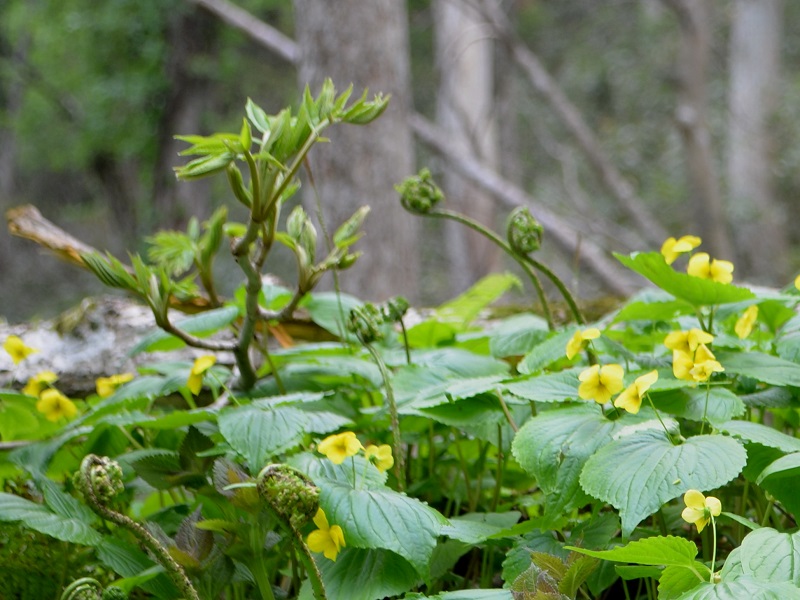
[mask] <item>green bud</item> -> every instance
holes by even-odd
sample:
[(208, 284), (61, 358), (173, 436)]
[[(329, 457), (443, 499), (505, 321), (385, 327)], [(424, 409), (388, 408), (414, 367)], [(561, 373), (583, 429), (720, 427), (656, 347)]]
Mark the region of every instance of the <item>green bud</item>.
[(337, 248), (348, 247), (358, 239), (359, 231), (370, 210), (370, 206), (362, 206), (346, 221), (338, 228), (333, 237), (333, 241)]
[(409, 302), (404, 298), (400, 296), (387, 300), (381, 308), (381, 312), (385, 320), (392, 322), (399, 322), (408, 310), (410, 306)]
[(386, 110), (391, 96), (384, 97), (382, 94), (375, 95), (373, 101), (364, 101), (366, 91), (362, 99), (352, 105), (341, 117), (343, 121), (347, 123), (361, 125), (370, 123), (381, 115)]
[(349, 268), (364, 254), (361, 252), (355, 252), (346, 254), (340, 258), (336, 264), (336, 268), (339, 270), (344, 270)]
[(252, 203), (252, 195), (248, 189), (244, 185), (242, 173), (235, 163), (231, 162), (226, 168), (226, 172), (231, 189), (238, 200), (243, 204), (249, 208)]
[(347, 330), (355, 334), (363, 343), (371, 343), (384, 337), (381, 327), (384, 322), (384, 318), (379, 309), (374, 305), (370, 303), (366, 303), (360, 307), (351, 310), (349, 314), (347, 325)]
[(89, 471), (89, 480), (95, 494), (102, 503), (106, 504), (117, 495), (124, 490), (124, 484), (122, 478), (123, 474), (120, 465), (116, 462), (106, 457), (96, 457)]
[(536, 218), (532, 215), (527, 207), (518, 207), (509, 216), (507, 228), (507, 239), (512, 249), (519, 254), (529, 254), (535, 252), (540, 248), (543, 234), (543, 228)]
[(402, 206), (410, 212), (417, 214), (428, 214), (440, 202), (444, 199), (444, 195), (442, 191), (434, 182), (430, 172), (426, 167), (420, 171), (418, 175), (406, 178), (400, 185), (395, 186), (396, 191), (400, 194)]

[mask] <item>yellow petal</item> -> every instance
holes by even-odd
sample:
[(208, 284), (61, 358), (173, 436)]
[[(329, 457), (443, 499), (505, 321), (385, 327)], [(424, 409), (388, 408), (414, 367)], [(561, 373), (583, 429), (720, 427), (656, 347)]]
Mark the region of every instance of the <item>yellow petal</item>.
[(191, 369), (191, 374), (201, 374), (208, 370), (212, 366), (216, 363), (216, 356), (212, 355), (204, 355), (195, 359), (194, 363)]
[(685, 352), (690, 350), (688, 341), (689, 333), (684, 331), (675, 331), (668, 334), (665, 338), (663, 343), (668, 349)]
[(734, 328), (735, 333), (740, 339), (744, 339), (748, 337), (752, 331), (754, 325), (758, 316), (758, 305), (753, 305), (748, 307), (737, 321)]
[(649, 389), (658, 379), (658, 370), (653, 370), (639, 377), (635, 380), (635, 384), (637, 391), (640, 396), (643, 396)]
[(576, 331), (572, 337), (568, 342), (566, 346), (565, 352), (567, 359), (571, 360), (575, 356), (582, 350), (583, 344), (583, 339), (580, 331)]
[(694, 365), (692, 358), (688, 353), (677, 350), (673, 351), (673, 373), (676, 378), (680, 380), (691, 380), (692, 378), (690, 372)]
[(709, 269), (709, 277), (714, 281), (725, 284), (732, 283), (733, 278), (732, 274), (734, 270), (734, 265), (729, 261), (713, 259), (710, 264)]
[(613, 395), (623, 389), (624, 385), (623, 379), (624, 377), (624, 371), (621, 365), (617, 364), (608, 364), (600, 368), (600, 380), (603, 386)]
[(15, 335), (9, 335), (6, 339), (3, 345), (4, 350), (9, 354), (14, 364), (17, 365), (29, 355), (39, 351), (26, 345), (21, 338)]
[(702, 492), (692, 489), (685, 492), (683, 500), (686, 507), (695, 509), (700, 510), (705, 510), (706, 506), (705, 501), (706, 499)]
[(710, 496), (705, 498), (705, 505), (713, 516), (719, 516), (721, 513), (721, 504), (720, 500), (715, 497)]
[(632, 414), (637, 414), (639, 411), (641, 406), (642, 400), (641, 396), (637, 393), (636, 385), (632, 385), (627, 388), (617, 397), (613, 403), (615, 407), (623, 409)]
[(318, 510), (313, 519), (314, 524), (321, 530), (328, 530), (329, 526), (326, 515), (322, 508), (318, 508)]
[(695, 351), (699, 345), (712, 343), (714, 339), (713, 335), (701, 329), (693, 328), (687, 332), (687, 343), (691, 352)]
[(710, 278), (710, 257), (707, 253), (701, 252), (693, 255), (689, 260), (687, 267), (687, 273), (692, 276), (706, 279)]

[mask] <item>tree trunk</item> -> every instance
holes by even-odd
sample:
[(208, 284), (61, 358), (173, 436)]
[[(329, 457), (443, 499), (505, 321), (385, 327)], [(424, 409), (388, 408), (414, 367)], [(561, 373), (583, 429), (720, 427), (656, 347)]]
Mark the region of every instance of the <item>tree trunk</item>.
[[(436, 61), (439, 78), (437, 101), (437, 122), (448, 134), (449, 143), (458, 150), (477, 157), (490, 167), (496, 167), (497, 153), (493, 104), (493, 45), (491, 31), (478, 11), (460, 0), (435, 0), (434, 5), (435, 21)], [(477, 279), (498, 268), (499, 255), (497, 248), (483, 236), (458, 224), (447, 222), (445, 232), (450, 271), (451, 287), (458, 290), (467, 288)], [(464, 213), (494, 230), (499, 224), (493, 199), (452, 170), (443, 176), (442, 184), (451, 208)]]
[(322, 0), (294, 0), (296, 36), (300, 48), (299, 79), (301, 86), (308, 84), (315, 93), (327, 76), (333, 80), (338, 90), (344, 90), (351, 82), (357, 95), (367, 86), (373, 92), (392, 93), (392, 99), (385, 114), (366, 127), (344, 125), (325, 130), (332, 143), (313, 148), (309, 160), (317, 190), (307, 190), (305, 197), (314, 213), (317, 197), (322, 206), (327, 229), (331, 232), (361, 206), (369, 205), (373, 208), (364, 228), (365, 236), (358, 246), (364, 253), (355, 266), (341, 277), (342, 288), (364, 298), (381, 299), (400, 293), (412, 300), (416, 297), (417, 251), (417, 221), (402, 209), (393, 186), (412, 173), (414, 166), (412, 138), (406, 119), (410, 108), (410, 60), (406, 3), (401, 0), (338, 0), (334, 2)]
[(712, 4), (710, 0), (665, 0), (678, 16), (681, 36), (681, 54), (679, 60), (679, 90), (675, 118), (684, 143), (689, 182), (691, 205), (694, 212), (694, 230), (685, 232), (701, 236), (704, 241), (704, 248), (713, 256), (724, 259), (734, 259), (733, 248), (726, 225), (727, 221), (719, 187), (708, 125), (708, 68), (711, 56)]
[(750, 280), (774, 285), (784, 283), (789, 274), (788, 220), (785, 208), (774, 196), (772, 172), (773, 148), (769, 120), (776, 108), (779, 79), (782, 0), (735, 0), (730, 40), (729, 134), (727, 164), (731, 221), (737, 243), (737, 269)]
[(155, 168), (152, 211), (155, 222), (147, 224), (152, 227), (177, 228), (183, 227), (190, 216), (197, 215), (201, 220), (211, 214), (211, 182), (207, 179), (178, 183), (172, 168), (183, 161), (177, 154), (188, 146), (174, 138), (174, 134), (201, 134), (201, 118), (207, 105), (210, 86), (207, 78), (194, 72), (190, 63), (199, 54), (212, 52), (219, 22), (205, 11), (197, 10), (179, 14), (170, 22), (167, 34), (169, 41), (170, 53), (166, 67), (171, 87), (168, 93), (160, 125), (158, 129), (161, 134)]

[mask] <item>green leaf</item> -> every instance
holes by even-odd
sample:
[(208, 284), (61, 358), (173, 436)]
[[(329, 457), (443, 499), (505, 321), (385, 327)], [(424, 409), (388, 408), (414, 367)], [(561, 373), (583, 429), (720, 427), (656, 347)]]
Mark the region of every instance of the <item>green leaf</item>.
[(569, 598), (575, 598), (580, 587), (598, 566), (598, 561), (591, 557), (583, 556), (570, 563), (567, 571), (562, 579), (559, 583), (559, 591), (564, 594)]
[(637, 301), (627, 304), (615, 314), (613, 321), (615, 323), (637, 320), (654, 321), (671, 321), (679, 315), (686, 314), (694, 314), (694, 310), (692, 306), (683, 301), (677, 300), (671, 301), (657, 301), (653, 302)]
[(800, 365), (775, 356), (752, 351), (741, 353), (721, 352), (717, 352), (717, 359), (722, 365), (727, 373), (746, 376), (771, 385), (800, 387)]
[(489, 332), (490, 340), (490, 352), (492, 356), (499, 358), (524, 355), (546, 338), (549, 332), (547, 322), (539, 316), (530, 314), (520, 314), (506, 319)]
[(482, 543), (492, 536), (512, 526), (518, 522), (521, 513), (514, 511), (504, 513), (470, 513), (449, 519), (449, 524), (442, 527), (441, 534), (460, 541), (473, 545)]
[(582, 404), (544, 412), (529, 420), (519, 430), (512, 444), (512, 453), (523, 468), (535, 477), (546, 499), (545, 515), (556, 517), (572, 509), (586, 504), (590, 499), (579, 485), (580, 474), (587, 460), (601, 447), (611, 442), (613, 435), (623, 427), (623, 419), (612, 421), (607, 420), (596, 407), (586, 404)]
[(679, 273), (666, 262), (659, 252), (635, 252), (629, 256), (615, 253), (614, 256), (624, 265), (652, 282), (666, 292), (695, 306), (707, 306), (739, 302), (757, 297), (750, 290), (727, 283), (718, 283), (709, 279), (704, 279), (683, 273)]
[(297, 408), (288, 406), (274, 409), (265, 409), (258, 407), (234, 407), (220, 414), (218, 421), (220, 432), (233, 449), (247, 460), (252, 473), (256, 473), (276, 455), (287, 451), (300, 443), (304, 435), (309, 421), (305, 413)]
[(342, 527), (348, 548), (380, 548), (393, 551), (407, 559), (423, 578), (427, 575), (431, 556), (442, 527), (448, 522), (437, 511), (417, 500), (387, 488), (377, 489), (353, 489), (351, 485), (329, 480), (321, 486), (320, 504), (328, 517), (328, 522)]
[(471, 589), (469, 590), (464, 590), (448, 592), (443, 592), (434, 596), (426, 596), (418, 594), (408, 594), (403, 598), (406, 600), (515, 600), (511, 591), (499, 589)]
[(717, 425), (718, 429), (727, 433), (740, 439), (770, 447), (775, 448), (787, 453), (800, 452), (800, 439), (788, 435), (768, 426), (754, 422), (738, 420), (734, 420)]
[(718, 426), (735, 417), (743, 415), (745, 411), (745, 406), (741, 398), (728, 389), (714, 386), (709, 388), (686, 388), (662, 394), (653, 394), (653, 399), (658, 408), (675, 416), (700, 422), (705, 417), (711, 425)]
[(626, 545), (607, 550), (598, 551), (569, 546), (564, 548), (585, 555), (605, 560), (655, 566), (677, 566), (690, 567), (694, 565), (698, 550), (695, 544), (687, 539), (675, 536), (656, 536), (631, 542)]
[(35, 436), (34, 432), (40, 424), (35, 407), (36, 399), (20, 393), (2, 391), (0, 395), (0, 439), (7, 441), (22, 439), (30, 439)]
[(24, 526), (62, 541), (89, 546), (95, 546), (101, 542), (102, 538), (100, 534), (92, 528), (90, 524), (80, 518), (62, 516), (53, 512), (46, 506), (38, 504), (12, 494), (0, 492), (0, 521), (20, 521)]
[(144, 239), (150, 246), (148, 250), (148, 256), (151, 261), (167, 269), (170, 274), (177, 277), (190, 269), (194, 263), (195, 253), (195, 242), (184, 233), (175, 231), (161, 231)]
[(658, 579), (658, 596), (659, 600), (673, 600), (701, 585), (703, 583), (708, 581), (710, 574), (708, 567), (699, 562), (694, 562), (694, 571), (683, 567), (673, 566), (669, 566), (665, 568)]
[[(102, 543), (96, 549), (98, 558), (107, 566), (124, 578), (135, 577), (147, 573), (156, 565), (146, 554), (133, 545), (121, 539), (114, 537), (103, 538)], [(141, 584), (141, 588), (161, 599), (170, 599), (179, 598), (180, 594), (175, 585), (163, 572), (156, 577)]]
[[(214, 309), (180, 320), (174, 324), (177, 328), (201, 338), (206, 337), (214, 333), (233, 322), (239, 315), (239, 309), (234, 306), (226, 306)], [(173, 350), (184, 347), (185, 343), (178, 338), (162, 330), (156, 330), (139, 341), (130, 351), (130, 355), (134, 356), (142, 352), (152, 352)]]
[(317, 558), (328, 600), (376, 600), (401, 594), (419, 583), (420, 577), (410, 563), (396, 553), (381, 549), (373, 549), (351, 548), (348, 542), (348, 547), (343, 550), (334, 562), (324, 558)]
[(800, 452), (796, 452), (782, 457), (773, 462), (760, 473), (756, 481), (759, 486), (766, 478), (785, 478), (790, 477), (795, 480), (800, 472)]
[(681, 495), (689, 489), (709, 490), (722, 486), (740, 473), (746, 462), (746, 453), (741, 443), (721, 435), (701, 435), (692, 437), (679, 445), (673, 445), (662, 430), (650, 429), (631, 433), (601, 448), (587, 460), (580, 477), (580, 484), (587, 493), (612, 505), (620, 511), (623, 537), (629, 536), (636, 525), (667, 502)]
[(744, 575), (765, 582), (789, 582), (796, 586), (800, 587), (800, 531), (791, 534), (779, 532), (772, 528), (764, 527), (747, 534), (742, 541), (739, 553), (739, 557)]
[(486, 308), (505, 293), (512, 287), (521, 285), (519, 280), (514, 274), (507, 273), (503, 274), (494, 274), (483, 278), (461, 295), (435, 309), (431, 318), (420, 324), (408, 329), (409, 342), (425, 336), (419, 336), (419, 329), (427, 322), (432, 322), (443, 325), (448, 329), (456, 333), (464, 332), (476, 317)]
[(579, 382), (578, 378), (579, 370), (567, 370), (554, 373), (518, 379), (504, 385), (504, 389), (509, 393), (529, 401), (546, 402), (564, 402), (578, 399), (578, 392)]
[(361, 306), (363, 302), (354, 296), (343, 294), (337, 294), (333, 292), (318, 292), (308, 296), (301, 302), (301, 306), (307, 309), (311, 318), (315, 323), (336, 336), (346, 340), (357, 341), (354, 335), (348, 332), (346, 326), (351, 310)]
[(525, 374), (534, 373), (539, 371), (557, 360), (566, 358), (566, 345), (573, 335), (575, 330), (573, 327), (565, 331), (558, 332), (536, 346), (526, 354), (517, 366), (519, 372)]
[(676, 600), (740, 600), (744, 599), (753, 600), (800, 600), (800, 589), (789, 584), (781, 583), (767, 583), (747, 577), (742, 577), (730, 582), (726, 581), (716, 584), (705, 582), (676, 598)]

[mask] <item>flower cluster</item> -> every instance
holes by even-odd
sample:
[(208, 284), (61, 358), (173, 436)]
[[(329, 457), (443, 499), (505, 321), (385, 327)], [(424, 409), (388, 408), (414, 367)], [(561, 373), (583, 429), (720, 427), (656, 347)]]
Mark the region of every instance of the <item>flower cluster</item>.
[(353, 432), (348, 431), (342, 433), (329, 436), (320, 442), (317, 448), (319, 452), (323, 454), (334, 464), (342, 464), (347, 457), (354, 456), (363, 450), (368, 461), (381, 471), (386, 471), (394, 465), (391, 446), (385, 444), (378, 446), (370, 444), (364, 447)]
[[(734, 266), (731, 262), (710, 257), (708, 253), (700, 252), (690, 256), (687, 267), (687, 273), (692, 276), (711, 280), (722, 284), (732, 283)], [(680, 255), (691, 252), (701, 244), (702, 240), (697, 236), (686, 235), (678, 239), (671, 237), (664, 242), (661, 249), (661, 253), (667, 264), (672, 264)]]
[[(625, 387), (623, 380), (625, 373), (621, 365), (614, 364), (609, 365), (594, 365), (583, 371), (578, 377), (581, 383), (578, 387), (578, 395), (585, 400), (593, 400), (599, 404), (604, 404)], [(645, 395), (650, 388), (658, 379), (658, 371), (653, 370), (639, 377), (620, 394), (614, 402), (614, 406), (624, 409), (633, 414), (638, 413)]]
[(725, 371), (723, 367), (717, 360), (707, 345), (712, 343), (714, 338), (711, 334), (699, 329), (694, 328), (687, 331), (680, 331), (672, 332), (666, 336), (664, 343), (667, 348), (673, 351), (673, 373), (677, 379), (695, 382), (706, 382), (713, 373)]

